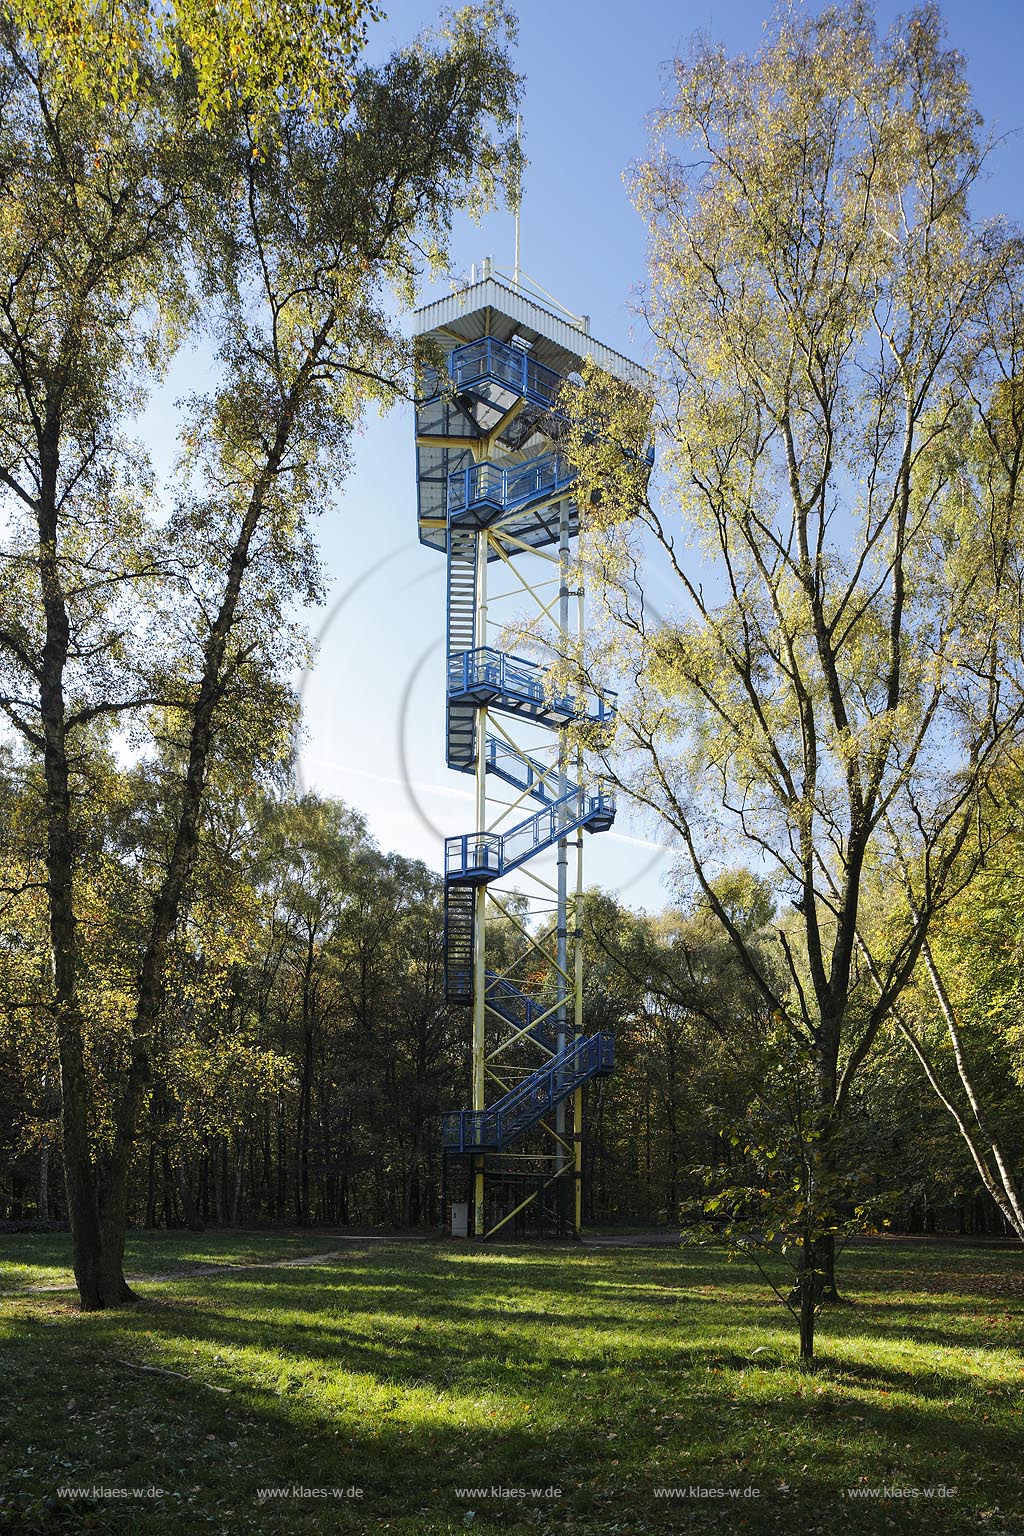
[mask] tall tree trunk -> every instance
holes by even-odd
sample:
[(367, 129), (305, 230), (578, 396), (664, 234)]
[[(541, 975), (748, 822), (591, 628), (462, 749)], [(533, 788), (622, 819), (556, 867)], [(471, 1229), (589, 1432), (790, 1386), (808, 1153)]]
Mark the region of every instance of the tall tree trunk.
[(302, 1064), (296, 1126), (296, 1217), (299, 1225), (308, 1225), (309, 1193), (309, 1129), (311, 1106), (311, 1072), (312, 1042), (308, 1031), (304, 1031)]
[[(199, 824), (214, 733), (214, 714), (223, 696), (229, 639), (234, 626), (251, 546), (271, 485), (281, 465), (292, 426), (294, 407), (290, 399), (283, 409), (264, 470), (255, 483), (229, 559), (220, 608), (205, 641), (202, 673), (191, 710), (187, 763), (172, 849), (164, 879), (155, 898), (149, 935), (136, 980), (136, 1000), (129, 1068), (124, 1091), (116, 1110), (112, 1149), (104, 1162), (98, 1213), (99, 1240), (95, 1263), (97, 1305), (115, 1305), (135, 1298), (122, 1276), (129, 1175), (139, 1116), (150, 1081), (150, 1043), (158, 1028), (163, 999), (164, 972), (170, 940), (179, 917), (199, 840)], [(218, 1220), (223, 1220), (225, 1200), (217, 1180)]]
[[(836, 1102), (838, 1082), (838, 1057), (841, 1026), (837, 1020), (822, 1023), (820, 1053), (815, 1077), (816, 1097), (814, 1124), (817, 1140), (813, 1149), (815, 1168), (815, 1193), (818, 1199), (830, 1204), (836, 1200), (836, 1180), (839, 1164), (837, 1145)], [(820, 1292), (819, 1299), (835, 1303), (841, 1300), (836, 1281), (836, 1255), (834, 1234), (828, 1233), (818, 1237), (815, 1243), (815, 1262)]]
[[(931, 1057), (897, 1006), (892, 1008), (892, 1018), (913, 1051), (938, 1098), (951, 1117), (970, 1154), (982, 1183), (1014, 1235), (1024, 1243), (1024, 1206), (1016, 1180), (997, 1139), (990, 1130), (970, 1072), (955, 1010), (926, 939), (921, 946), (921, 954), (949, 1034), (958, 1074), (975, 1122), (973, 1127), (943, 1086)], [(877, 966), (865, 940), (858, 934), (858, 941), (876, 988), (880, 986)], [(995, 1172), (989, 1164), (985, 1146), (992, 1157)]]
[(263, 1118), (262, 1131), (262, 1165), (261, 1186), (265, 1192), (266, 1210), (268, 1218), (272, 1221), (276, 1219), (276, 1209), (274, 1199), (274, 1188), (270, 1123), (270, 1109), (266, 1108)]
[[(906, 1020), (894, 1009), (894, 1017), (900, 1032), (910, 1045), (934, 1091), (954, 1122), (970, 1154), (983, 1185), (1017, 1240), (1024, 1243), (1024, 1218), (1020, 1211), (1020, 1202), (1015, 1182), (1005, 1163), (994, 1174), (989, 1165), (978, 1135), (967, 1121), (943, 1086), (933, 1062), (924, 1046)], [(994, 1144), (982, 1125), (980, 1134)]]
[(312, 982), (315, 958), (315, 933), (311, 925), (307, 934), (306, 952), (304, 958), (302, 988), (302, 1028), (303, 1052), (299, 1107), (297, 1144), (298, 1166), (298, 1221), (301, 1226), (309, 1223), (309, 1174), (312, 1104), (312, 1087), (314, 1056), (314, 1027), (312, 993)]
[(164, 1226), (169, 1230), (179, 1225), (174, 1171), (168, 1151), (164, 1145), (161, 1150), (162, 1191), (164, 1218)]
[(204, 1231), (204, 1224), (198, 1207), (198, 1203), (192, 1196), (191, 1171), (186, 1153), (182, 1150), (179, 1156), (178, 1167), (178, 1186), (182, 1204), (183, 1218), (187, 1229), (192, 1232)]
[(49, 1220), (49, 1170), (50, 1146), (48, 1137), (44, 1135), (40, 1149), (38, 1176), (37, 1217), (40, 1222)]
[(245, 1169), (245, 1161), (247, 1145), (247, 1137), (244, 1131), (236, 1148), (236, 1162), (234, 1186), (231, 1211), (231, 1222), (234, 1227), (239, 1225), (241, 1201)]
[(276, 1220), (285, 1220), (288, 1206), (285, 1117), (283, 1104), (279, 1095), (278, 1101), (276, 1126), (277, 1134), (277, 1171)]
[(43, 751), (49, 927), (53, 969), (54, 1008), (60, 1070), (63, 1146), (74, 1269), (83, 1310), (93, 1310), (132, 1299), (123, 1277), (113, 1282), (103, 1266), (103, 1236), (100, 1212), (100, 1186), (91, 1143), (91, 1092), (85, 1060), (83, 1021), (78, 993), (78, 948), (73, 886), (78, 851), (72, 821), (64, 676), (69, 653), (70, 631), (59, 556), (58, 533), (58, 499), (60, 411), (51, 403), (40, 436), (40, 492), (37, 500), (38, 564), (45, 632), (38, 678)]
[[(959, 1115), (954, 1112), (953, 1116), (979, 1170), (987, 1190), (1016, 1237), (1024, 1243), (1024, 1205), (1013, 1171), (998, 1139), (991, 1129), (974, 1084), (954, 1007), (937, 966), (927, 940), (922, 947), (923, 959), (948, 1031), (958, 1075), (977, 1127), (978, 1135), (990, 1155), (996, 1171), (994, 1175), (987, 1168), (987, 1156), (983, 1154)], [(939, 1096), (952, 1113), (952, 1106), (940, 1090)]]
[(156, 1200), (156, 1136), (150, 1136), (147, 1164), (147, 1181), (145, 1225), (147, 1229), (154, 1229), (157, 1225)]
[(823, 1276), (819, 1266), (822, 1261), (815, 1251), (815, 1244), (808, 1240), (802, 1249), (797, 1291), (799, 1303), (800, 1357), (802, 1363), (809, 1367), (813, 1364), (814, 1352), (816, 1314)]
[(215, 1218), (218, 1226), (223, 1228), (224, 1220), (223, 1180), (220, 1174), (218, 1153), (216, 1143), (209, 1153), (209, 1177), (213, 1185)]

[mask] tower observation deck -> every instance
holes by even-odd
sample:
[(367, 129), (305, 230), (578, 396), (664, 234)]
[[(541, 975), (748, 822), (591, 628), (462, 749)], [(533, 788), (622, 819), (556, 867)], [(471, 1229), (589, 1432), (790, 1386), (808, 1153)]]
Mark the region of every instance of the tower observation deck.
[[(419, 538), (446, 558), (446, 758), (450, 769), (474, 778), (475, 828), (447, 838), (445, 850), (445, 983), (447, 1001), (467, 1007), (471, 1021), (471, 1107), (446, 1113), (441, 1129), (445, 1195), (461, 1184), (470, 1206), (470, 1232), (478, 1237), (529, 1230), (579, 1234), (582, 1222), (584, 1085), (614, 1069), (613, 1036), (586, 1030), (582, 934), (583, 834), (606, 831), (615, 821), (615, 800), (601, 784), (587, 780), (582, 754), (568, 743), (573, 722), (610, 723), (616, 708), (611, 692), (559, 692), (543, 660), (509, 653), (494, 643), (512, 620), (534, 655), (564, 656), (585, 622), (581, 574), (570, 588), (572, 543), (581, 533), (572, 469), (559, 448), (567, 425), (560, 392), (586, 360), (646, 394), (651, 385), (643, 369), (589, 337), (587, 321), (559, 313), (514, 281), (503, 281), (486, 260), (479, 281), (416, 312), (413, 333), (425, 343), (416, 425)], [(570, 849), (575, 859), (574, 893), (569, 890)], [(488, 590), (492, 570), (502, 590)]]

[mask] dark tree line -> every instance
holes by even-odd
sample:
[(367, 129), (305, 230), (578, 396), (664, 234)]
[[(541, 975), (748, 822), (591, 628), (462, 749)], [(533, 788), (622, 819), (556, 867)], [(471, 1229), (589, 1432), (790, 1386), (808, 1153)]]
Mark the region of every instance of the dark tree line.
[[(358, 814), (333, 800), (279, 796), (245, 804), (224, 787), (210, 799), (199, 880), (176, 938), (128, 1190), (129, 1221), (146, 1226), (294, 1225), (429, 1227), (439, 1219), (439, 1117), (468, 1095), (468, 1015), (444, 1003), (441, 880), (424, 865), (377, 849)], [(729, 1136), (770, 1092), (781, 1105), (790, 1088), (780, 1034), (704, 904), (641, 918), (595, 892), (588, 900), (587, 1028), (612, 1030), (617, 1036), (617, 1073), (588, 1090), (585, 1160), (586, 1216), (590, 1223), (673, 1224), (706, 1193), (709, 1169), (740, 1179), (749, 1160)], [(962, 1143), (896, 1032), (877, 1049), (850, 1109), (845, 1148), (850, 1163), (865, 1168), (897, 1229), (1002, 1233), (1006, 1230)], [(45, 1005), (46, 933), (39, 888), (28, 877), (6, 908), (0, 1018), (0, 1220), (66, 1219), (53, 1030)], [(123, 950), (136, 919), (113, 872), (124, 858), (129, 831), (143, 848), (158, 835), (150, 782), (136, 774), (133, 807), (123, 797), (96, 829), (96, 903), (91, 919), (89, 994), (95, 1029), (90, 1061), (96, 1101), (103, 1104), (124, 1043)], [(776, 920), (766, 887), (742, 871), (718, 886), (733, 918), (770, 959)], [(981, 1079), (1013, 1161), (1019, 1165), (1024, 1145), (1014, 1123), (1015, 1084), (990, 1029)], [(13, 827), (24, 813), (9, 779), (7, 804)], [(93, 1132), (99, 1141), (111, 1131), (102, 1114)]]

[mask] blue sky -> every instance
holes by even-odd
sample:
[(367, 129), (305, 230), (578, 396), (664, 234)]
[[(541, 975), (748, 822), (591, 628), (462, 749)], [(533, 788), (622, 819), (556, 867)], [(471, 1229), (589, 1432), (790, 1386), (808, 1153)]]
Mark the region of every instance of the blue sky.
[[(444, 618), (444, 561), (417, 543), (412, 412), (407, 406), (366, 422), (357, 440), (354, 470), (319, 525), (331, 591), (328, 606), (308, 622), (322, 637), (316, 666), (302, 682), (305, 730), (300, 767), (303, 783), (362, 809), (380, 845), (441, 866), (441, 834), (468, 831), (472, 825), (472, 781), (448, 772), (444, 763), (442, 641)], [(630, 314), (630, 293), (643, 277), (644, 230), (629, 201), (622, 174), (646, 148), (646, 117), (661, 100), (665, 66), (697, 30), (724, 41), (731, 51), (756, 52), (769, 8), (744, 0), (715, 5), (638, 0), (631, 8), (596, 0), (522, 0), (517, 58), (525, 77), (524, 148), (529, 160), (522, 217), (522, 268), (576, 313), (588, 313), (593, 335), (642, 361), (646, 340)], [(977, 105), (989, 126), (1009, 136), (995, 151), (975, 201), (979, 214), (1019, 216), (1024, 207), (1024, 109), (1019, 64), (1024, 53), (1024, 5), (995, 0), (957, 0), (944, 6), (950, 44), (965, 54)], [(664, 879), (673, 864), (657, 826), (621, 813), (614, 832), (587, 840), (587, 881), (617, 891), (628, 904), (657, 911), (670, 898)], [(512, 220), (504, 213), (456, 230), (453, 273), (468, 276), (470, 264), (489, 254), (511, 270), (513, 242)], [(381, 55), (435, 21), (436, 7), (416, 0), (390, 0), (387, 19), (372, 31), (372, 53)], [(905, 7), (881, 3), (876, 10), (883, 28)], [(448, 289), (439, 282), (423, 289), (423, 303)]]

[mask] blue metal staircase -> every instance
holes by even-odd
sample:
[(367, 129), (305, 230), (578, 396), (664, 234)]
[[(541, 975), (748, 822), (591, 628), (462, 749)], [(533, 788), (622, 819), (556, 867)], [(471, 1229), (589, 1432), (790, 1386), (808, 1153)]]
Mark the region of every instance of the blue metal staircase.
[(444, 900), (444, 964), (446, 1001), (457, 1004), (471, 1004), (473, 997), (473, 973), (475, 922), (475, 892), (471, 886), (446, 881)]
[[(420, 538), (447, 555), (446, 681), (446, 757), (451, 769), (474, 773), (482, 751), (484, 771), (512, 787), (530, 812), (505, 830), (480, 830), (446, 839), (444, 929), (446, 998), (454, 1005), (482, 1004), (487, 1028), (501, 1040), (498, 1072), (509, 1090), (485, 1109), (455, 1111), (443, 1116), (442, 1151), (474, 1157), (473, 1178), (482, 1178), (485, 1158), (525, 1135), (586, 1082), (613, 1070), (614, 1042), (608, 1035), (574, 1036), (564, 983), (544, 1002), (491, 968), (482, 973), (482, 997), (474, 995), (474, 974), (483, 913), (480, 890), (581, 829), (596, 833), (612, 826), (616, 803), (605, 790), (569, 781), (558, 767), (481, 728), (482, 709), (560, 733), (573, 721), (598, 726), (612, 722), (617, 704), (613, 693), (572, 694), (553, 688), (544, 666), (490, 646), (478, 627), (478, 587), (484, 562), (558, 545), (564, 528), (572, 539), (579, 533), (579, 513), (573, 497), (575, 474), (559, 448), (568, 424), (559, 397), (580, 356), (559, 342), (544, 354), (561, 368), (540, 361), (510, 323), (506, 340), (491, 333), (493, 312), (457, 319), (456, 326), (482, 325), (487, 333), (448, 350), (445, 368), (431, 376), (417, 410), (417, 462)], [(533, 1178), (532, 1168), (565, 1158), (562, 1152), (543, 1154), (528, 1148), (509, 1164), (516, 1178)], [(451, 326), (431, 333), (436, 346), (446, 346)], [(528, 1065), (540, 1052), (549, 1059), (534, 1070)], [(559, 930), (565, 933), (564, 880)], [(487, 1157), (487, 1169), (505, 1164)]]
[(551, 696), (545, 685), (545, 671), (540, 665), (521, 657), (501, 652), (490, 646), (479, 646), (448, 654), (448, 699), (459, 701), (466, 700), (557, 727), (573, 720), (582, 720), (593, 723), (608, 723), (615, 712), (615, 693), (589, 694), (582, 698)]
[(505, 832), (480, 831), (447, 838), (445, 848), (445, 876), (447, 882), (482, 884), (502, 877), (579, 828), (592, 832), (608, 830), (615, 820), (615, 797), (605, 790), (587, 791), (575, 784), (569, 792)]
[(559, 797), (557, 788), (559, 777), (557, 768), (523, 752), (497, 736), (487, 735), (485, 739), (485, 770), (522, 792), (544, 804), (549, 804)]
[(614, 1070), (614, 1036), (597, 1033), (573, 1040), (546, 1065), (515, 1086), (484, 1111), (450, 1111), (442, 1117), (442, 1149), (449, 1153), (495, 1152), (504, 1150), (510, 1143), (537, 1124), (561, 1102), (594, 1077), (609, 1075)]
[(572, 484), (576, 474), (558, 453), (546, 453), (521, 463), (504, 464), (487, 461), (470, 464), (451, 473), (448, 479), (448, 506), (450, 525), (480, 529), (513, 512), (523, 513), (533, 507), (557, 497)]
[[(446, 1000), (457, 1003), (472, 1002), (472, 956), (474, 913), (473, 890), (472, 886), (449, 883), (446, 887), (445, 918), (445, 958)], [(551, 1007), (525, 993), (506, 977), (487, 971), (486, 976), (485, 1003), (488, 1008), (511, 1026), (517, 1036), (526, 1036), (552, 1055), (556, 1049), (555, 1025)]]
[(553, 1055), (557, 1048), (555, 1023), (550, 1007), (524, 993), (507, 978), (491, 972), (486, 972), (485, 1005), (512, 1026), (517, 1034), (525, 1033)]
[[(451, 529), (449, 533), (447, 555), (447, 576), (446, 640), (450, 670), (452, 656), (475, 649), (477, 537), (471, 532)], [(446, 739), (446, 758), (450, 767), (459, 771), (472, 771), (476, 759), (475, 729), (476, 725), (476, 707), (470, 698), (449, 694), (447, 704)]]

